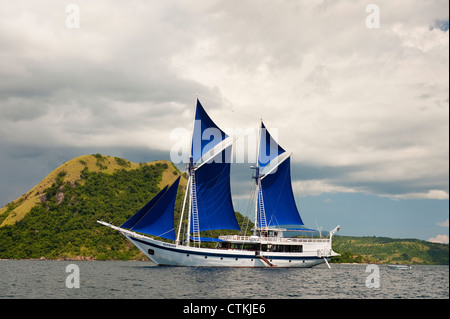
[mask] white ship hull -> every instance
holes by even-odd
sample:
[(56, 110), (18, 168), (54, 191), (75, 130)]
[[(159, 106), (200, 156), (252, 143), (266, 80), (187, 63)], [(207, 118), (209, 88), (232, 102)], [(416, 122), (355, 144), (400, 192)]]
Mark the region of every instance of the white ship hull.
[[(307, 251), (299, 253), (256, 252), (254, 251), (223, 249), (202, 248), (177, 245), (160, 241), (144, 236), (133, 236), (129, 234), (123, 234), (136, 246), (152, 261), (157, 265), (162, 266), (181, 266), (204, 267), (234, 267), (257, 268), (270, 268), (279, 267), (284, 268), (288, 267), (307, 268), (325, 263), (325, 258), (329, 259), (330, 256), (321, 256), (317, 249), (312, 251)], [(312, 245), (311, 249), (317, 248), (317, 245)]]
[(278, 243), (291, 243), (297, 247), (300, 243), (302, 247), (302, 252), (275, 252), (237, 249), (223, 249), (194, 247), (174, 244), (154, 239), (110, 224), (102, 221), (97, 222), (101, 224), (109, 227), (120, 232), (138, 248), (153, 262), (159, 266), (180, 266), (203, 267), (233, 267), (256, 268), (309, 268), (329, 261), (330, 257), (340, 256), (331, 249), (331, 239), (300, 239), (278, 238), (271, 237), (272, 240), (256, 240), (255, 238), (244, 236), (222, 236), (228, 240), (226, 241), (238, 243), (250, 242), (254, 244), (270, 245), (274, 245)]

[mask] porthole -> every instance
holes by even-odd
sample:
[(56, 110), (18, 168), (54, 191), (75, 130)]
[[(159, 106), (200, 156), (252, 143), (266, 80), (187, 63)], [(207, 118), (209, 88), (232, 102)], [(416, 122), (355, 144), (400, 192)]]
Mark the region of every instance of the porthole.
[(207, 256), (203, 257), (206, 259), (207, 259)]
[(152, 249), (148, 249), (148, 254), (150, 255), (154, 255), (154, 250)]

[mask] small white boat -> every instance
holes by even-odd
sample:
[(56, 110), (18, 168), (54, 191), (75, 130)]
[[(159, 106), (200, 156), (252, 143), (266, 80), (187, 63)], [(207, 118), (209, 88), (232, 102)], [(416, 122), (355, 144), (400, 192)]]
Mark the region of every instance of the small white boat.
[(412, 269), (411, 265), (389, 265), (387, 266), (391, 269), (409, 270)]

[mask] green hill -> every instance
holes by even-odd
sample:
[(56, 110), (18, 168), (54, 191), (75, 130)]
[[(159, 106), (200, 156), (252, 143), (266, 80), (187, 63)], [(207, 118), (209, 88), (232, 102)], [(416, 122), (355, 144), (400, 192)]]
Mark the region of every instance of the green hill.
[[(180, 171), (169, 161), (135, 164), (124, 159), (96, 154), (77, 157), (62, 165), (53, 171), (29, 192), (0, 209), (0, 259), (51, 259), (138, 260), (148, 260), (145, 256), (121, 234), (99, 224), (95, 221), (102, 220), (119, 226), (141, 208), (165, 186), (174, 182)], [(175, 207), (175, 225), (178, 225), (186, 181), (184, 174), (180, 181)], [(242, 214), (236, 213), (238, 222), (243, 222)], [(236, 231), (228, 231), (223, 234), (236, 234)], [(219, 233), (210, 232), (209, 237)]]
[[(164, 186), (173, 182), (180, 172), (171, 162), (165, 161), (136, 164), (123, 159), (96, 154), (81, 156), (63, 164), (52, 172), (30, 191), (11, 203), (0, 209), (0, 258), (9, 259), (45, 258), (50, 259), (143, 259), (143, 255), (121, 235), (95, 222), (99, 219), (119, 225), (138, 210)], [(186, 184), (186, 180), (181, 178), (179, 195)], [(180, 208), (179, 199), (176, 206), (177, 212)]]
[(417, 239), (397, 239), (382, 237), (361, 237), (335, 236), (333, 239), (333, 250), (340, 253), (340, 257), (333, 258), (333, 262), (361, 262), (370, 263), (393, 264), (449, 264), (449, 245), (434, 243)]

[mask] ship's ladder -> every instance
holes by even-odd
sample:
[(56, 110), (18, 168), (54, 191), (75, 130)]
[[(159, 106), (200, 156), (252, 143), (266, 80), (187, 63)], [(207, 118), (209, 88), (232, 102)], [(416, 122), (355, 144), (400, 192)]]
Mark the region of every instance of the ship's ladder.
[(264, 205), (262, 189), (260, 185), (259, 188), (259, 193), (258, 200), (260, 223), (261, 229), (266, 229), (267, 227), (266, 217)]
[(192, 205), (191, 209), (192, 223), (193, 230), (192, 228), (192, 236), (194, 244), (194, 246), (196, 246), (200, 247), (201, 240), (200, 239), (199, 219), (198, 214), (198, 209), (196, 193), (196, 191), (195, 172), (194, 172), (191, 177), (191, 188), (192, 200), (191, 205)]

